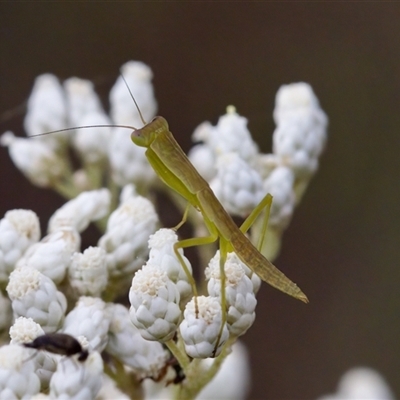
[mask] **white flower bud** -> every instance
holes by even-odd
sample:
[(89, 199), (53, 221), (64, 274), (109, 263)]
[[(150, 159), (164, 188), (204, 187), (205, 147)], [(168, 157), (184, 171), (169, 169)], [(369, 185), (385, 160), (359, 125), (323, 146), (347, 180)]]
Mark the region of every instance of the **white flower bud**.
[(112, 317), (109, 334), (109, 339), (106, 350), (111, 354), (117, 357), (126, 365), (132, 367), (140, 378), (150, 377), (154, 379), (158, 379), (160, 372), (164, 370), (169, 354), (163, 347), (160, 342), (147, 340), (143, 339), (140, 333), (134, 325), (130, 322), (128, 309), (120, 304), (108, 304), (109, 312)]
[(39, 392), (40, 388), (40, 381), (38, 377), (35, 373), (35, 361), (29, 358), (29, 352), (24, 347), (16, 345), (4, 345), (0, 347), (0, 399), (15, 399), (30, 400), (32, 396)]
[[(218, 393), (218, 400), (243, 400), (247, 398), (250, 390), (250, 360), (245, 346), (237, 340), (232, 347), (232, 352), (227, 356), (218, 372), (208, 385), (202, 390), (198, 396), (199, 399), (204, 400), (214, 400)], [(214, 360), (212, 359), (206, 359), (201, 363), (209, 368)]]
[(297, 177), (307, 177), (314, 173), (318, 167), (318, 159), (324, 148), (327, 136), (327, 117), (319, 105), (318, 100), (312, 90), (311, 86), (305, 83), (296, 83), (288, 85), (283, 85), (278, 91), (276, 97), (276, 106), (274, 112), (274, 118), (277, 125), (273, 137), (273, 151), (278, 160), (278, 164), (283, 164), (288, 166), (293, 169)]
[[(152, 71), (148, 66), (141, 62), (129, 61), (121, 67), (121, 71), (130, 89), (128, 89), (122, 77), (118, 78), (110, 93), (111, 117), (115, 124), (130, 125), (139, 129), (143, 124), (139, 116), (138, 112), (129, 92), (130, 90), (135, 98), (141, 110), (145, 121), (150, 121), (155, 115), (157, 108), (157, 104), (155, 99), (151, 82), (152, 76)], [(117, 128), (113, 130), (109, 151), (109, 158), (114, 180), (120, 186), (130, 183), (134, 183), (147, 186), (155, 179), (155, 174), (148, 162), (144, 154), (146, 149), (134, 145), (130, 139), (130, 133), (125, 129)]]
[(393, 400), (396, 398), (384, 378), (376, 371), (370, 368), (364, 367), (357, 367), (349, 370), (342, 376), (339, 383), (337, 392), (334, 394), (322, 396), (317, 399), (320, 400), (337, 400), (346, 399), (350, 400), (354, 399), (373, 400)]
[(107, 335), (110, 323), (109, 315), (106, 308), (106, 304), (101, 299), (92, 297), (81, 297), (74, 308), (68, 314), (65, 319), (62, 332), (70, 335), (74, 337), (84, 336), (89, 343), (90, 348), (101, 352), (107, 344)]
[[(8, 131), (0, 137), (0, 145), (8, 147), (10, 156), (17, 168), (34, 184), (40, 187), (47, 187), (51, 186), (53, 182), (62, 179), (68, 169), (65, 159), (61, 157), (60, 153), (55, 151), (52, 144), (46, 141), (36, 139), (29, 139), (16, 137), (12, 132)], [(57, 136), (55, 135), (47, 135), (50, 136)]]
[(129, 295), (129, 299), (131, 304), (130, 313), (130, 317), (133, 324), (137, 327), (144, 339), (148, 340), (167, 341), (173, 337), (182, 317), (179, 305), (180, 297), (179, 292), (175, 284), (169, 279), (166, 271), (148, 263), (140, 270), (135, 273)]
[(108, 282), (108, 274), (106, 257), (106, 253), (102, 248), (96, 247), (89, 247), (82, 253), (74, 253), (71, 260), (71, 263), (68, 269), (69, 275), (69, 279), (71, 287), (76, 290), (79, 295), (100, 296), (102, 291), (104, 290)]
[(83, 192), (73, 199), (67, 202), (56, 211), (49, 220), (48, 229), (49, 233), (54, 232), (64, 227), (72, 227), (79, 232), (81, 232), (86, 229), (91, 222), (98, 220), (106, 216), (109, 210), (111, 198), (111, 195), (108, 189), (102, 187), (102, 189)]
[(157, 110), (157, 104), (154, 95), (153, 86), (151, 82), (153, 75), (151, 69), (144, 63), (136, 61), (130, 61), (121, 66), (121, 72), (126, 81), (128, 88), (120, 75), (110, 92), (110, 103), (111, 109), (110, 113), (113, 121), (117, 124), (131, 125), (138, 127), (143, 125), (138, 112), (129, 92), (131, 92), (138, 104), (145, 120), (149, 121), (154, 117)]
[(107, 256), (107, 263), (110, 276), (117, 277), (130, 275), (143, 265), (148, 253), (147, 242), (150, 235), (155, 232), (158, 218), (153, 205), (148, 199), (140, 196), (126, 196), (117, 209), (109, 217), (105, 234), (99, 239), (98, 246), (106, 250)]
[(102, 385), (103, 371), (103, 362), (99, 352), (91, 352), (85, 362), (77, 362), (70, 358), (66, 358), (60, 363), (50, 382), (50, 397), (54, 399), (95, 399)]
[[(236, 114), (236, 109), (232, 106), (228, 106), (226, 110), (226, 114), (219, 118), (218, 123), (214, 128), (209, 122), (203, 123), (196, 128), (193, 134), (193, 141), (197, 142), (200, 141), (205, 143), (213, 152), (215, 157), (221, 154), (230, 153), (235, 153), (246, 162), (252, 165), (258, 152), (258, 147), (254, 142), (247, 127), (247, 119)], [(194, 157), (192, 161), (197, 161)]]
[(65, 90), (68, 113), (68, 117), (71, 127), (83, 125), (82, 120), (87, 115), (93, 113), (103, 112), (101, 102), (94, 89), (93, 83), (91, 81), (82, 79), (76, 77), (72, 77), (64, 81), (63, 85)]
[(217, 176), (211, 181), (210, 186), (217, 197), (227, 211), (232, 214), (244, 217), (248, 215), (262, 199), (265, 194), (261, 177), (258, 172), (254, 169), (236, 153), (227, 153), (218, 157), (217, 168)]
[(27, 343), (31, 342), (39, 336), (44, 335), (45, 333), (39, 324), (35, 322), (32, 318), (18, 317), (10, 328), (9, 331), (11, 340), (9, 344), (18, 344)]
[[(65, 128), (66, 124), (66, 107), (63, 89), (56, 76), (49, 74), (44, 74), (36, 77), (32, 92), (28, 100), (27, 109), (27, 113), (24, 122), (25, 130), (29, 136)], [(53, 137), (49, 137), (43, 140), (50, 141), (59, 140), (61, 136), (68, 136), (68, 132), (56, 135)]]
[(197, 144), (191, 148), (188, 154), (188, 158), (195, 167), (199, 174), (208, 182), (209, 182), (214, 178), (217, 173), (216, 165), (216, 157), (213, 150), (205, 144)]
[[(180, 330), (181, 336), (185, 344), (186, 353), (191, 357), (196, 358), (202, 358), (215, 357), (219, 355), (223, 345), (229, 339), (229, 332), (225, 323), (220, 338), (219, 337), (222, 321), (222, 312), (220, 302), (218, 298), (212, 297), (198, 296), (196, 299), (194, 298), (187, 304), (184, 313), (184, 318), (180, 326)], [(198, 316), (196, 312), (196, 303), (197, 301)]]
[(265, 193), (270, 193), (273, 197), (273, 199), (268, 222), (269, 227), (283, 231), (289, 224), (294, 210), (296, 198), (293, 190), (294, 180), (294, 173), (290, 168), (282, 166), (274, 169), (268, 177), (264, 181), (264, 189)]
[[(192, 296), (192, 288), (189, 282), (188, 276), (177, 258), (174, 250), (174, 246), (178, 241), (178, 235), (171, 229), (162, 228), (149, 237), (149, 246), (150, 250), (149, 257), (149, 261), (151, 264), (156, 265), (167, 273), (169, 279), (176, 284), (177, 287), (180, 294), (180, 305), (182, 309)], [(189, 273), (192, 274), (192, 268), (190, 263), (183, 253), (183, 249), (178, 249)]]
[(38, 241), (40, 237), (40, 229), (39, 220), (36, 214), (32, 211), (28, 210), (17, 209), (6, 212), (4, 218), (0, 220), (0, 281), (7, 281), (9, 273), (14, 269), (16, 263), (26, 250), (30, 246)]
[(59, 292), (52, 280), (35, 269), (27, 267), (22, 267), (14, 270), (10, 275), (9, 282), (6, 289), (12, 302), (12, 307), (15, 318), (21, 316), (30, 317), (41, 326), (45, 333), (54, 332), (59, 328), (63, 321), (67, 305), (66, 299), (63, 293)]
[[(227, 323), (229, 331), (232, 335), (238, 336), (242, 335), (248, 330), (255, 320), (255, 309), (257, 302), (254, 292), (252, 280), (245, 274), (242, 262), (238, 258), (235, 253), (228, 253), (224, 268), (226, 280), (225, 291), (227, 310)], [(209, 295), (215, 297), (221, 297), (220, 256), (219, 250), (210, 261), (209, 265), (205, 271), (206, 276), (209, 281), (207, 286)]]
[(48, 235), (39, 242), (33, 245), (26, 251), (24, 255), (17, 263), (17, 267), (28, 267), (36, 269), (51, 279), (58, 285), (64, 278), (71, 261), (72, 254), (79, 249), (80, 243), (80, 238), (78, 234), (75, 230), (65, 226), (64, 228)]

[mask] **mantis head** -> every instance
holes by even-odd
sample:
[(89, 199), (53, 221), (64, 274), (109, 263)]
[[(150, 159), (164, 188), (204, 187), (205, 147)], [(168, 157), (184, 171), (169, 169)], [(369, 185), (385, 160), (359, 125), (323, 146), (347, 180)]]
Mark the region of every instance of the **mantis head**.
[(149, 147), (152, 143), (161, 133), (169, 131), (169, 127), (167, 122), (164, 118), (160, 116), (156, 116), (150, 123), (146, 124), (143, 128), (139, 129), (133, 131), (131, 135), (131, 140), (137, 145), (143, 147)]

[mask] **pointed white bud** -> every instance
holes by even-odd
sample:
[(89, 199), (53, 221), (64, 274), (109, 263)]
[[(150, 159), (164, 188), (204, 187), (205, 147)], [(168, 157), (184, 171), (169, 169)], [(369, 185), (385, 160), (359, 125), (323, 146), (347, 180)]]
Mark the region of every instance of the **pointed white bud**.
[[(157, 104), (154, 95), (152, 83), (152, 71), (148, 66), (141, 62), (129, 61), (121, 67), (121, 71), (127, 83), (127, 87), (122, 77), (118, 78), (110, 93), (111, 117), (115, 124), (129, 125), (139, 129), (143, 125), (138, 112), (129, 92), (131, 91), (143, 115), (145, 121), (150, 122), (155, 115), (157, 108)], [(121, 186), (130, 183), (148, 186), (155, 178), (155, 174), (153, 170), (150, 166), (144, 154), (146, 149), (137, 146), (132, 143), (129, 130), (116, 127), (113, 131), (109, 151), (109, 158), (114, 179), (117, 184)]]
[(82, 79), (76, 77), (72, 77), (64, 81), (63, 85), (65, 90), (66, 100), (68, 111), (68, 119), (71, 127), (83, 125), (82, 121), (85, 116), (92, 113), (102, 112), (103, 111), (100, 99), (94, 90), (94, 86), (91, 81)]
[[(27, 113), (24, 122), (25, 130), (29, 136), (51, 131), (66, 128), (66, 104), (63, 89), (56, 76), (49, 74), (44, 74), (36, 77), (32, 92), (28, 100), (27, 109)], [(50, 141), (58, 140), (63, 136), (67, 137), (69, 133), (65, 132), (54, 136), (51, 135), (43, 140)]]
[(115, 277), (123, 277), (133, 273), (144, 264), (148, 253), (147, 243), (150, 235), (155, 232), (158, 219), (154, 206), (149, 200), (141, 196), (123, 196), (123, 200), (119, 206), (109, 217), (105, 234), (99, 239), (98, 246), (106, 250), (107, 256), (107, 263), (110, 276)]
[(235, 153), (246, 162), (250, 163), (254, 162), (254, 158), (258, 153), (258, 147), (252, 139), (249, 131), (247, 127), (247, 119), (237, 114), (235, 107), (227, 106), (227, 113), (219, 118), (218, 124), (214, 127), (208, 122), (203, 123), (197, 127), (193, 134), (193, 141), (197, 142), (200, 141), (205, 143), (213, 151), (215, 156), (227, 153)]
[(98, 220), (106, 216), (109, 210), (111, 198), (111, 195), (108, 189), (104, 188), (101, 189), (84, 192), (64, 204), (53, 214), (49, 221), (48, 232), (54, 232), (64, 227), (72, 227), (79, 232), (81, 232), (86, 229), (91, 222)]
[(153, 74), (150, 68), (142, 62), (134, 61), (130, 61), (121, 66), (121, 72), (126, 81), (126, 85), (122, 76), (118, 78), (110, 93), (111, 117), (115, 124), (132, 125), (136, 127), (141, 127), (143, 123), (140, 118), (139, 114), (129, 92), (131, 92), (139, 106), (145, 120), (149, 121), (154, 117), (157, 110), (157, 104), (154, 95), (153, 86), (151, 82)]
[(36, 269), (51, 279), (58, 285), (64, 278), (71, 261), (72, 254), (78, 250), (80, 245), (80, 237), (76, 231), (68, 227), (64, 227), (64, 228), (48, 235), (39, 242), (33, 245), (26, 251), (24, 255), (17, 263), (17, 267), (30, 267)]
[[(8, 131), (0, 137), (0, 145), (8, 147), (9, 153), (12, 160), (18, 169), (34, 184), (40, 187), (47, 187), (51, 186), (53, 182), (62, 179), (65, 175), (68, 168), (66, 161), (60, 154), (54, 150), (54, 146), (49, 142), (37, 139), (39, 138), (29, 139), (16, 137), (12, 132)], [(46, 135), (49, 136), (57, 136), (55, 135)]]
[(314, 173), (318, 167), (318, 159), (324, 149), (327, 136), (327, 127), (328, 121), (326, 115), (320, 107), (317, 97), (314, 94), (310, 85), (301, 82), (281, 86), (276, 95), (276, 104), (274, 112), (274, 118), (277, 125), (273, 137), (273, 151), (278, 160), (277, 163), (286, 165), (293, 169), (297, 177), (306, 177)]

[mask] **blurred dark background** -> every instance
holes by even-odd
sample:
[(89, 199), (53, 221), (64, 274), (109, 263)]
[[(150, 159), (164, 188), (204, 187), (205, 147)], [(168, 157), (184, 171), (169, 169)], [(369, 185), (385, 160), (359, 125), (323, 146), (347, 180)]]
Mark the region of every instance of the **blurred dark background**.
[[(8, 120), (5, 113), (26, 101), (36, 76), (46, 72), (54, 73), (62, 79), (77, 76), (95, 81), (98, 91), (105, 99), (123, 63), (131, 59), (144, 61), (152, 67), (160, 115), (165, 116), (183, 148), (189, 150), (192, 130), (205, 119), (216, 123), (228, 104), (234, 104), (240, 113), (249, 119), (249, 126), (264, 152), (269, 152), (274, 124), (272, 118), (275, 94), (280, 85), (303, 80), (311, 84), (330, 120), (328, 144), (320, 168), (285, 234), (281, 255), (276, 262), (309, 296), (311, 303), (306, 306), (264, 285), (259, 293), (256, 323), (244, 337), (251, 354), (253, 378), (252, 399), (311, 399), (334, 390), (340, 376), (350, 367), (364, 365), (377, 369), (387, 380), (394, 391), (400, 396), (399, 363), (400, 350), (399, 293), (400, 269), (399, 190), (400, 152), (400, 3), (216, 2), (89, 2), (1, 3), (0, 7), (1, 86), (0, 95), (1, 132), (10, 129), (21, 135), (23, 112)], [(51, 213), (64, 201), (51, 191), (36, 189), (14, 168), (5, 149), (1, 148), (0, 215), (12, 208), (31, 208), (40, 216), (44, 227)]]

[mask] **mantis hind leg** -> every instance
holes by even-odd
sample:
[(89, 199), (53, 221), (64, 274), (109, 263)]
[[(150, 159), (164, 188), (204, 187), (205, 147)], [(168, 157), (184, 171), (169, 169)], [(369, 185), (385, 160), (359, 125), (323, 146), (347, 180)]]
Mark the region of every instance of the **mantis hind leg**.
[(256, 247), (259, 252), (262, 249), (266, 235), (266, 234), (272, 201), (272, 197), (268, 192), (260, 202), (253, 210), (243, 223), (240, 228), (242, 233), (246, 233), (249, 229), (254, 223), (262, 212), (265, 210), (265, 214), (263, 218), (262, 228), (261, 229), (261, 233)]
[[(190, 247), (199, 246), (210, 244), (216, 241), (219, 235), (215, 225), (206, 219), (204, 221), (211, 235), (205, 237), (185, 239), (175, 243), (174, 247), (174, 251), (186, 275), (191, 286), (195, 302), (195, 310), (196, 316), (198, 316), (197, 291), (196, 283), (193, 276), (188, 269), (185, 263), (179, 250)], [(183, 217), (181, 222), (176, 226), (178, 227), (182, 226), (186, 219), (188, 211), (190, 204), (186, 209)]]
[[(220, 268), (221, 302), (221, 315), (222, 313), (221, 325), (213, 352), (213, 356), (214, 358), (218, 349), (225, 324), (227, 320), (227, 308), (225, 288), (226, 284), (226, 278), (224, 266), (227, 258), (228, 248), (228, 242), (222, 239), (215, 225), (203, 215), (204, 222), (210, 234), (211, 235), (205, 237), (185, 239), (178, 242), (174, 245), (174, 251), (184, 270), (192, 287), (195, 305), (196, 318), (199, 312), (197, 301), (197, 290), (194, 278), (189, 272), (179, 251), (179, 249), (210, 244), (214, 242), (220, 237), (220, 263), (219, 261)], [(181, 222), (176, 227), (181, 227), (186, 220), (189, 206), (188, 204)]]

